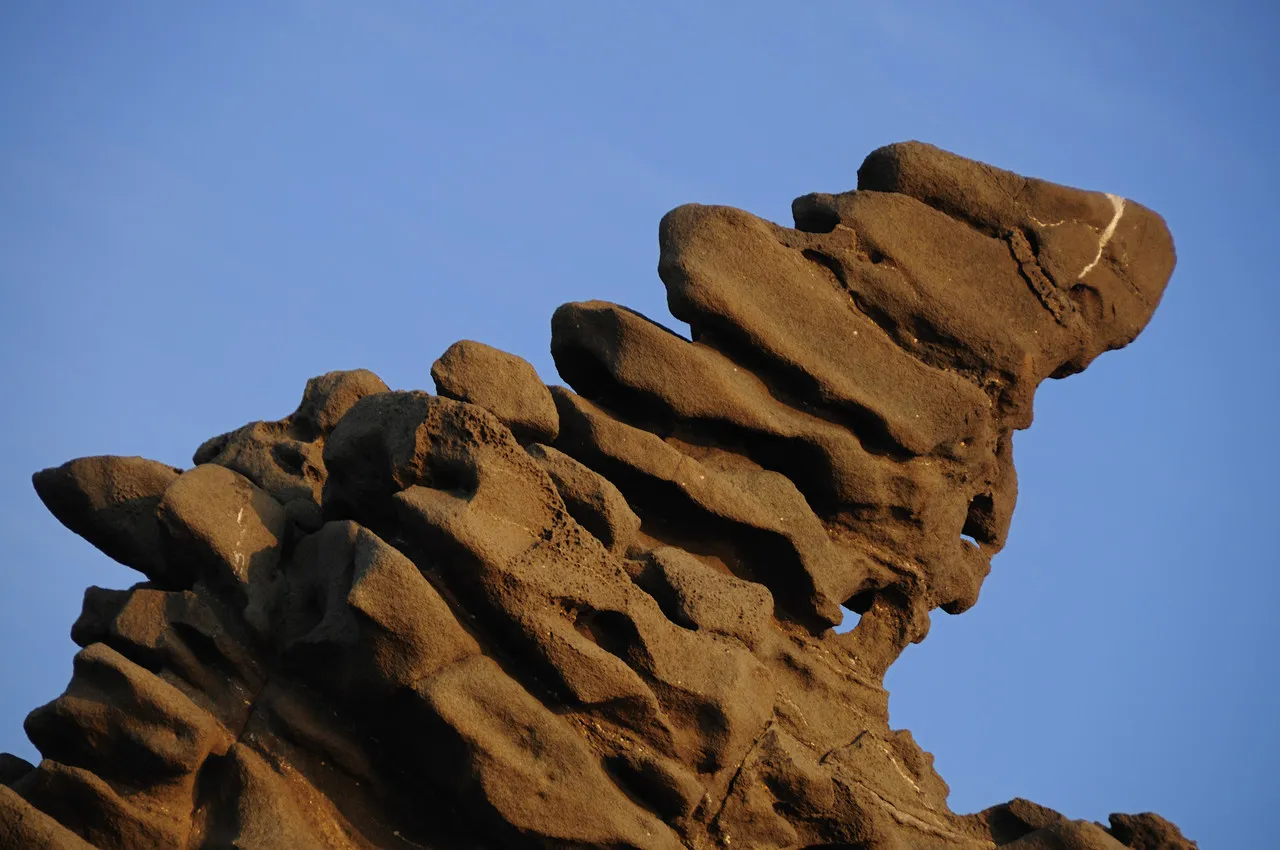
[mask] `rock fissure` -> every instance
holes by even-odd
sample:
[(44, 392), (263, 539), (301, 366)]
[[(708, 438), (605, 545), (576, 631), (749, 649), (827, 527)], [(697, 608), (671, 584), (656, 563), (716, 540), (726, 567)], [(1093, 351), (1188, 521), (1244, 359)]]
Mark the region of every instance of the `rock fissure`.
[(724, 810), (725, 806), (735, 791), (735, 785), (742, 775), (744, 768), (768, 733), (773, 728), (776, 721), (776, 712), (763, 727), (732, 772), (725, 787), (725, 792), (715, 807), (715, 811), (709, 820), (709, 829), (717, 830), (720, 817)]
[(1093, 258), (1076, 277), (1081, 281), (1095, 268), (1102, 259), (1103, 253), (1110, 242), (1124, 213), (1126, 201), (1117, 195), (1107, 193), (1106, 197), (1111, 203), (1114, 210), (1114, 214), (1099, 238), (1097, 252)]
[(838, 782), (864, 791), (895, 820), (902, 825), (955, 843), (960, 846), (995, 847), (995, 842), (984, 841), (952, 831), (939, 824), (931, 823), (916, 815), (901, 809), (868, 785), (860, 781), (842, 777)]
[(1059, 324), (1067, 327), (1073, 314), (1073, 307), (1038, 261), (1034, 249), (1024, 233), (1018, 229), (1010, 230), (1005, 238), (1024, 278), (1032, 291)]

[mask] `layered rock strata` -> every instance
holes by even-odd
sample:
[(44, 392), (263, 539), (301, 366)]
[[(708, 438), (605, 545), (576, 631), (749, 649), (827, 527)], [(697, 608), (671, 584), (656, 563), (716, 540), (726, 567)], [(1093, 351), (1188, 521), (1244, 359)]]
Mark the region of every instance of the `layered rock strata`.
[(256, 422), (202, 444), (187, 471), (139, 458), (90, 457), (35, 474), (36, 492), (63, 524), (147, 579), (126, 591), (90, 588), (72, 636), (81, 647), (67, 693), (31, 714), (25, 726), (43, 761), (0, 760), (0, 845), (17, 847), (464, 848), (1138, 848), (1194, 846), (1157, 815), (1114, 815), (1109, 826), (1071, 820), (1021, 799), (966, 817), (947, 809), (947, 787), (908, 732), (890, 730), (883, 674), (907, 645), (925, 638), (933, 608), (957, 615), (972, 606), (1008, 531), (1016, 494), (1011, 431), (1030, 425), (1035, 386), (1084, 369), (1098, 354), (1130, 343), (1149, 320), (1175, 263), (1171, 239), (1160, 217), (1135, 202), (1022, 177), (910, 142), (875, 150), (859, 169), (857, 191), (797, 199), (792, 229), (725, 207), (685, 205), (662, 219), (659, 268), (673, 316), (689, 325), (689, 338), (614, 303), (568, 303), (552, 317), (552, 355), (568, 387), (545, 387), (526, 361), (476, 342), (455, 343), (431, 369), (438, 393), (390, 390), (369, 371), (334, 372), (309, 381), (297, 412), (278, 422)]

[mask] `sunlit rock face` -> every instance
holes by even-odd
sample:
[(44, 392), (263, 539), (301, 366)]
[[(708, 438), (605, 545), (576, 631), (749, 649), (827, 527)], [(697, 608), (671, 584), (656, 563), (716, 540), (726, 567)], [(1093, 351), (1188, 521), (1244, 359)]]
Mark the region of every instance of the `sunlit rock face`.
[(727, 207), (685, 205), (661, 221), (659, 273), (689, 339), (615, 303), (567, 303), (552, 316), (552, 353), (567, 387), (545, 387), (527, 361), (473, 341), (455, 343), (431, 369), (438, 393), (393, 391), (369, 371), (333, 372), (309, 381), (297, 412), (281, 421), (252, 423), (200, 446), (188, 471), (134, 457), (89, 457), (34, 475), (38, 495), (66, 526), (147, 578), (127, 591), (90, 588), (72, 634), (81, 647), (67, 693), (30, 714), (25, 729), (44, 757), (38, 766), (0, 757), (0, 845), (7, 847), (474, 848), (1133, 848), (1194, 846), (1157, 815), (1114, 815), (1110, 827), (1069, 819), (1021, 799), (966, 817), (948, 811), (946, 786), (908, 732), (890, 730), (883, 675), (907, 644), (924, 639), (932, 608), (958, 614), (972, 606), (1008, 531), (1017, 492), (1010, 433), (1029, 426), (1036, 385), (1083, 370), (1098, 354), (1130, 343), (1151, 317), (1174, 265), (1173, 243), (1160, 216), (1129, 200), (1028, 179), (913, 142), (875, 150), (858, 171), (858, 190), (798, 198), (791, 229)]

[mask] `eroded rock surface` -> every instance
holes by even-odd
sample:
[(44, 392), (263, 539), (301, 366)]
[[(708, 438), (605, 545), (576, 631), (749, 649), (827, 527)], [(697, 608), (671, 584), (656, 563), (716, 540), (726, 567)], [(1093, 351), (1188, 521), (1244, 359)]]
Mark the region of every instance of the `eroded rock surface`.
[[(545, 387), (526, 361), (475, 342), (457, 343), (431, 369), (439, 394), (391, 391), (369, 371), (333, 372), (309, 382), (297, 412), (280, 422), (256, 422), (203, 444), (186, 472), (137, 458), (86, 458), (35, 475), (36, 491), (62, 523), (148, 579), (125, 592), (90, 588), (72, 636), (81, 646), (67, 693), (31, 714), (26, 730), (44, 757), (39, 766), (0, 756), (0, 845), (17, 847), (466, 848), (1021, 848), (1194, 847), (1156, 815), (1113, 815), (1109, 826), (1073, 820), (1021, 799), (969, 816), (947, 809), (947, 787), (908, 732), (890, 730), (883, 674), (908, 644), (925, 638), (932, 608), (958, 614), (972, 606), (1009, 529), (1016, 493), (1011, 431), (1029, 426), (1036, 385), (1083, 370), (1100, 353), (1127, 345), (1148, 321), (1174, 266), (1173, 244), (1161, 218), (1133, 201), (1019, 177), (913, 142), (876, 150), (859, 170), (857, 191), (797, 199), (792, 229), (725, 207), (685, 205), (662, 219), (659, 268), (673, 315), (690, 325), (689, 339), (617, 304), (566, 304), (552, 317), (552, 356), (568, 387)], [(852, 631), (834, 631), (848, 610), (860, 615)]]

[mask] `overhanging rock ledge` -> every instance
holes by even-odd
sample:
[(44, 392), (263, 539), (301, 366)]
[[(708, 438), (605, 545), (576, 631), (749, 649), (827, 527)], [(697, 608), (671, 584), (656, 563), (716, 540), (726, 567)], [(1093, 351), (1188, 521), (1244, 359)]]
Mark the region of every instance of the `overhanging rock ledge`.
[[(39, 765), (0, 756), (0, 846), (37, 848), (808, 848), (1192, 848), (1175, 827), (1154, 814), (1113, 815), (1109, 826), (1072, 820), (1020, 798), (970, 816), (949, 811), (946, 785), (908, 732), (890, 729), (883, 674), (908, 644), (924, 639), (933, 608), (957, 615), (972, 606), (1009, 529), (1017, 490), (1010, 434), (1031, 424), (1033, 392), (1043, 379), (1068, 376), (1134, 339), (1151, 317), (1174, 266), (1173, 242), (1161, 217), (1132, 200), (1028, 179), (912, 141), (875, 150), (859, 169), (857, 190), (796, 199), (793, 229), (727, 207), (683, 205), (661, 220), (659, 269), (672, 313), (691, 329), (687, 338), (615, 303), (564, 304), (552, 317), (552, 355), (568, 387), (545, 387), (527, 361), (474, 341), (455, 343), (431, 370), (438, 392), (392, 391), (370, 371), (332, 372), (309, 381), (295, 414), (250, 424), (200, 445), (187, 471), (137, 457), (87, 457), (34, 475), (37, 494), (65, 526), (146, 578), (128, 590), (89, 589), (71, 635), (81, 647), (67, 692), (29, 715), (25, 729), (43, 757)], [(850, 611), (859, 618), (852, 631), (833, 630)]]

